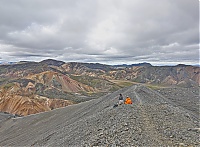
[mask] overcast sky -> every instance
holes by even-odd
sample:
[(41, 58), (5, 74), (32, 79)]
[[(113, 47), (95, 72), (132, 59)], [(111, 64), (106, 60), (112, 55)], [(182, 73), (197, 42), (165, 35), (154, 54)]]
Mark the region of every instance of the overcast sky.
[(67, 62), (95, 62), (107, 64), (128, 64), (145, 62), (149, 62), (155, 65), (164, 64), (199, 64), (199, 0), (0, 0), (0, 62), (21, 61), (39, 61), (50, 58)]

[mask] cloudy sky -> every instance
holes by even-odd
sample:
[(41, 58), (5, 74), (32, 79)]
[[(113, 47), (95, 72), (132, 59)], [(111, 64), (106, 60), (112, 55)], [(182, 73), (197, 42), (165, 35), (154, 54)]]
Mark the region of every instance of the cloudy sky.
[(67, 62), (97, 62), (107, 64), (128, 64), (145, 62), (149, 62), (155, 65), (164, 64), (199, 64), (199, 0), (106, 0), (0, 0), (0, 62), (21, 61), (39, 61), (50, 58)]

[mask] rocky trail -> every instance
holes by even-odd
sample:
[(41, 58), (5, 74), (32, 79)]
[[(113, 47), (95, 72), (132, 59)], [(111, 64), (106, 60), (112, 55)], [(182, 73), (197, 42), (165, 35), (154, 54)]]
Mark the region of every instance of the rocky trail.
[[(135, 85), (131, 87), (122, 89), (111, 94), (106, 95), (95, 100), (92, 100), (78, 104), (69, 106), (65, 108), (62, 108), (51, 111), (19, 118), (13, 118), (3, 119), (0, 123), (0, 146), (123, 146), (150, 146), (154, 147), (159, 146), (199, 146), (199, 120), (198, 113), (189, 110), (171, 101), (160, 93), (141, 85)], [(115, 108), (112, 107), (118, 102), (118, 96), (121, 92), (124, 97), (128, 96), (132, 98), (134, 104), (128, 105), (121, 105)]]

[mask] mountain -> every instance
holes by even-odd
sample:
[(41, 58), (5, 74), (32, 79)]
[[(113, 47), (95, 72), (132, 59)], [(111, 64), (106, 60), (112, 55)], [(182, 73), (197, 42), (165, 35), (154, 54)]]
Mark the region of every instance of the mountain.
[[(8, 118), (0, 122), (0, 146), (81, 146), (79, 147), (86, 146), (199, 146), (199, 138), (198, 109), (194, 109), (190, 110), (185, 107), (182, 102), (187, 101), (193, 108), (198, 108), (198, 92), (190, 89), (191, 99), (187, 99), (187, 93), (183, 93), (189, 89), (187, 88), (177, 88), (175, 92), (167, 88), (160, 88), (161, 92), (150, 89), (143, 85), (139, 84), (130, 87), (124, 88), (96, 99), (62, 108), (51, 111), (19, 118)], [(114, 108), (113, 107), (118, 101), (118, 97), (121, 92), (124, 97), (128, 95), (132, 100), (134, 104), (128, 105), (124, 104)], [(173, 96), (173, 99), (177, 101), (172, 101), (166, 97), (169, 90)], [(179, 98), (183, 100), (177, 103)], [(167, 93), (164, 96), (163, 93)]]
[[(1, 111), (20, 115), (27, 115), (45, 111), (48, 111), (56, 108), (61, 107), (67, 106), (74, 103), (74, 100), (70, 102), (68, 98), (68, 100), (62, 100), (66, 98), (65, 97), (63, 93), (63, 92), (70, 93), (75, 93), (84, 91), (87, 92), (96, 92), (93, 88), (78, 82), (72, 79), (67, 76), (60, 73), (49, 71), (45, 71), (47, 72), (42, 72), (38, 74), (32, 74), (27, 76), (22, 79), (14, 79), (9, 82), (11, 83), (6, 84), (1, 88), (0, 95), (1, 96), (0, 103), (0, 109)], [(48, 98), (53, 98), (51, 99)]]
[(48, 60), (44, 60), (39, 63), (44, 64), (56, 66), (60, 66), (64, 64), (65, 64), (65, 62), (52, 59), (46, 59)]
[(133, 75), (132, 78), (130, 74), (130, 76), (133, 81), (136, 81), (142, 83), (158, 84), (165, 85), (173, 85), (185, 87), (198, 86), (200, 83), (199, 78), (199, 74), (200, 68), (195, 67), (191, 66), (163, 66), (158, 67), (144, 67), (134, 68), (132, 74)]
[[(97, 95), (101, 95), (106, 92), (104, 89), (111, 89), (115, 84), (106, 81), (108, 86), (103, 86), (107, 88), (100, 89), (102, 88), (98, 86), (94, 87), (83, 83), (70, 78), (70, 75), (57, 69), (55, 69), (63, 65), (63, 62), (54, 60), (46, 60), (38, 63), (36, 62), (20, 62), (19, 64), (11, 65), (1, 65), (0, 68), (0, 111), (20, 115), (22, 116), (51, 110), (57, 108), (67, 106), (71, 104), (77, 103), (88, 100), (93, 99), (97, 97)], [(94, 79), (90, 82), (95, 82)], [(102, 80), (102, 84), (105, 82)], [(110, 88), (107, 87), (110, 85)]]
[(84, 65), (80, 63), (74, 63), (72, 67), (71, 64), (63, 64), (61, 69), (60, 67), (60, 71), (79, 76), (87, 76), (92, 77), (109, 80), (125, 80), (133, 82), (152, 84), (156, 84), (168, 86), (172, 85), (184, 87), (198, 86), (200, 83), (199, 76), (200, 68), (198, 67), (191, 66), (187, 65), (169, 66), (134, 66), (125, 68), (107, 67), (99, 69), (95, 69), (89, 68)]

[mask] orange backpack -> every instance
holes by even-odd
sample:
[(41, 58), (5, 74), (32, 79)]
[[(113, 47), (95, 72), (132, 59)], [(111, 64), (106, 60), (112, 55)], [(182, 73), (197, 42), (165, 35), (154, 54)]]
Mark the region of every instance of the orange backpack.
[(125, 104), (132, 104), (132, 101), (128, 96), (125, 101)]

